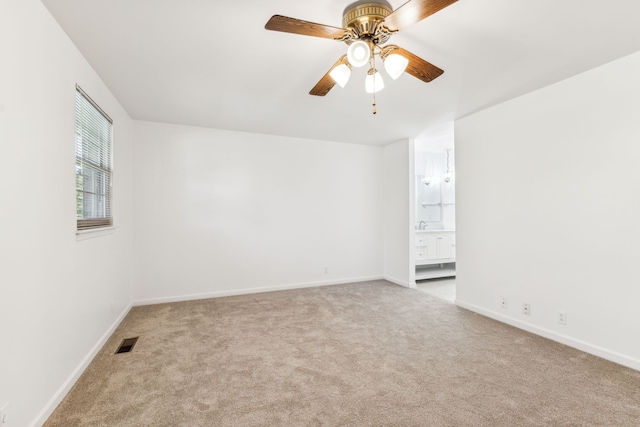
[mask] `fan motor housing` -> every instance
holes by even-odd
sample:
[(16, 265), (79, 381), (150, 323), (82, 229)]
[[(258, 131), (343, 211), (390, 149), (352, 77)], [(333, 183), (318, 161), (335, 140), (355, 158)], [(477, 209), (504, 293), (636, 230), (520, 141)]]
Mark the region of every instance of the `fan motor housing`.
[(378, 24), (386, 17), (392, 13), (392, 9), (385, 4), (375, 3), (365, 3), (363, 4), (359, 4), (346, 10), (343, 15), (343, 27), (353, 29), (359, 37), (370, 37), (375, 34)]

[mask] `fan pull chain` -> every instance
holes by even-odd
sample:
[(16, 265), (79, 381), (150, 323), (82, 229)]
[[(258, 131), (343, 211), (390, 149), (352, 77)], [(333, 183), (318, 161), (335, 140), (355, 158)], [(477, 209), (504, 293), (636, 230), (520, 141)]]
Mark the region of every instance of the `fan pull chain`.
[[(376, 103), (375, 84), (375, 80), (376, 76), (374, 73), (373, 78), (373, 85), (374, 89), (373, 94), (373, 105), (372, 103), (373, 109), (372, 114), (376, 115), (377, 113)], [(373, 68), (373, 63), (372, 66)]]
[(372, 73), (373, 87), (373, 91), (372, 114), (377, 115), (376, 101), (376, 97), (375, 92), (376, 85), (375, 78), (376, 80), (375, 59), (375, 55), (374, 53), (375, 47), (374, 43), (370, 39), (370, 53), (369, 64), (370, 68), (369, 73)]

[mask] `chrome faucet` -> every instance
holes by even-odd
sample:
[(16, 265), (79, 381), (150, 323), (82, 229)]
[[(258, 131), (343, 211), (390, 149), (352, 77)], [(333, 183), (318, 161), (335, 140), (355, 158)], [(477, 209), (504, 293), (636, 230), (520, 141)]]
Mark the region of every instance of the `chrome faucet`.
[[(426, 222), (424, 221), (420, 221), (419, 224), (419, 230), (423, 230), (425, 227), (426, 229)], [(424, 224), (424, 228), (423, 229), (423, 224)]]

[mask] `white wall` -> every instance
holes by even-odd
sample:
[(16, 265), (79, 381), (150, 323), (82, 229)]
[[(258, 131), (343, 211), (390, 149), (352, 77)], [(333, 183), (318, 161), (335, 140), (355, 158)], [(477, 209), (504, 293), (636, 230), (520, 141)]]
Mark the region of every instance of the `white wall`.
[(414, 168), (414, 141), (404, 140), (384, 147), (384, 181), (383, 185), (384, 205), (384, 275), (387, 280), (406, 287), (415, 287), (414, 252), (414, 225), (415, 215), (413, 207), (415, 203)]
[[(0, 161), (0, 403), (9, 402), (7, 427), (21, 427), (40, 424), (55, 406), (131, 302), (132, 243), (131, 230), (131, 120), (38, 0), (1, 0), (0, 9)], [(114, 205), (116, 230), (108, 235), (85, 240), (76, 240), (74, 116), (76, 82), (114, 119)], [(101, 278), (91, 272), (102, 268)]]
[[(639, 249), (640, 235), (640, 78), (640, 52), (543, 89), (456, 121), (457, 218), (457, 299), (461, 305), (640, 370), (640, 342), (638, 338), (640, 289)], [(556, 322), (557, 311), (567, 312), (568, 323), (565, 327)], [(532, 304), (531, 316), (520, 314), (523, 301)], [(500, 309), (500, 297), (508, 297), (508, 310)]]
[(135, 238), (135, 301), (145, 303), (222, 295), (381, 278), (383, 250), (382, 220), (382, 148), (144, 122), (136, 122), (134, 126)]

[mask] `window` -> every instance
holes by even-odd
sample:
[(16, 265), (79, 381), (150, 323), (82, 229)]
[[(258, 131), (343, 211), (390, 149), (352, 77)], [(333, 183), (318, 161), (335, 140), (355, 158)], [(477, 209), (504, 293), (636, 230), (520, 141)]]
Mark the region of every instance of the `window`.
[(76, 86), (75, 127), (76, 173), (76, 198), (77, 226), (78, 230), (108, 226), (112, 226), (111, 203), (111, 182), (112, 178), (111, 159), (112, 133), (112, 121), (80, 87)]

